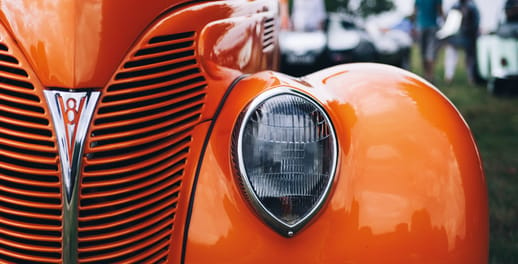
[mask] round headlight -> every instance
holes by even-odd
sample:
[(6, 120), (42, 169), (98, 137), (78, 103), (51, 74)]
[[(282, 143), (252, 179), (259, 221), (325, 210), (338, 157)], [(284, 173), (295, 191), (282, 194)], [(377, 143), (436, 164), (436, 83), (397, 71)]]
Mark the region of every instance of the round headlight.
[(324, 203), (334, 178), (337, 159), (337, 145), (333, 127), (325, 111), (313, 100), (307, 96), (291, 90), (279, 88), (260, 95), (250, 104), (244, 113), (242, 121), (236, 128), (237, 145), (234, 150), (234, 154), (245, 193), (253, 207), (266, 223), (285, 236), (291, 236), (305, 225), (318, 211)]

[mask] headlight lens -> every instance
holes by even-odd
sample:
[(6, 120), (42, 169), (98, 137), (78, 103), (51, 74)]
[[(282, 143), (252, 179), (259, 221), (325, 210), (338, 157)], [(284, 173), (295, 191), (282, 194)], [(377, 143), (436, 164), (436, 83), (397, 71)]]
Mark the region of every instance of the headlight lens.
[(334, 176), (337, 158), (337, 148), (334, 130), (327, 115), (319, 105), (307, 96), (287, 89), (276, 89), (260, 96), (252, 102), (244, 114), (243, 121), (237, 128), (237, 162), (245, 192), (254, 208), (268, 224), (285, 236), (291, 236), (314, 216), (325, 200), (330, 189)]

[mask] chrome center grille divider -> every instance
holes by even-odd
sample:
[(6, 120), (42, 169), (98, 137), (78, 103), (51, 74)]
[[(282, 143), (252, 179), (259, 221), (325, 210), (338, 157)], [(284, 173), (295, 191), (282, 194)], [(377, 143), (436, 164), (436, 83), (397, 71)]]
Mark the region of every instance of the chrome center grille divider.
[(78, 255), (78, 226), (79, 174), (86, 135), (98, 100), (100, 96), (100, 92), (96, 91), (80, 91), (76, 92), (56, 91), (45, 90), (44, 92), (52, 117), (58, 143), (62, 174), (63, 202), (64, 200), (63, 213), (63, 263), (76, 263)]

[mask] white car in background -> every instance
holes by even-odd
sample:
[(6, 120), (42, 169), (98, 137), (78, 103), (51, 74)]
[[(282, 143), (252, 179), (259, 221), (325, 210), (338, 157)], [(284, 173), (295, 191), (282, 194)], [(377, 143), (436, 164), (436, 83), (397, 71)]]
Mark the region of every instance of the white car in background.
[(494, 34), (480, 36), (477, 42), (477, 52), (478, 68), (480, 76), (487, 80), (487, 88), (490, 93), (495, 94), (500, 94), (504, 92), (511, 92), (518, 89), (518, 23), (503, 23)]

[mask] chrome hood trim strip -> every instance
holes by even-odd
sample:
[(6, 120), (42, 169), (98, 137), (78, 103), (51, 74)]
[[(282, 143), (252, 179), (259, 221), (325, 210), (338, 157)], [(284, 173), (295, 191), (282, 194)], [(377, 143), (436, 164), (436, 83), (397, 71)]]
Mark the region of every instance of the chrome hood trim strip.
[(64, 206), (63, 211), (63, 263), (75, 263), (77, 260), (77, 236), (78, 206), (79, 192), (78, 188), (81, 163), (86, 135), (98, 100), (100, 96), (100, 92), (92, 91), (70, 92), (45, 90), (44, 94), (50, 110), (58, 142), (62, 173)]

